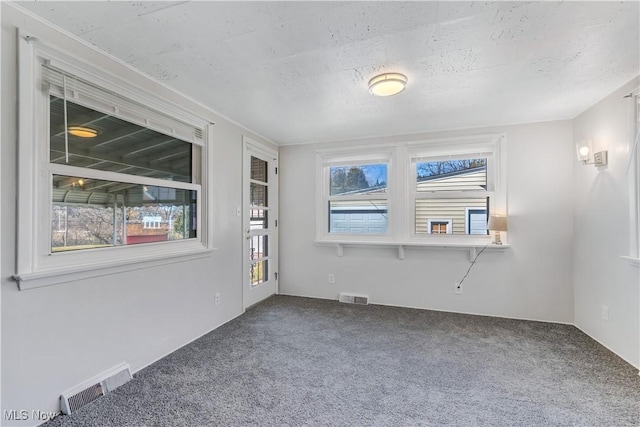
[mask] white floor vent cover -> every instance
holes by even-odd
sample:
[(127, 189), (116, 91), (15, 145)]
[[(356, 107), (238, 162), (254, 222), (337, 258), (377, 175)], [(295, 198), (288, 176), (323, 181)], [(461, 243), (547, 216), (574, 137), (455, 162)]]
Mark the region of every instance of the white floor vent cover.
[(356, 304), (364, 305), (368, 305), (369, 296), (368, 298), (368, 296), (352, 294), (348, 293), (340, 293), (339, 301), (343, 303)]
[(129, 364), (123, 363), (91, 379), (68, 390), (61, 395), (61, 411), (65, 414), (70, 414), (107, 393), (112, 391), (131, 380), (132, 376)]

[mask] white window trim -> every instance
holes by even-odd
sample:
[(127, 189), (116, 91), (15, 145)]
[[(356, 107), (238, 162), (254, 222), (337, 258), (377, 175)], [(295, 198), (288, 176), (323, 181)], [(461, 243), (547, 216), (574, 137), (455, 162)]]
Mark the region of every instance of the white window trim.
[[(410, 169), (407, 174), (409, 182), (406, 213), (407, 222), (411, 227), (406, 238), (410, 242), (422, 242), (426, 245), (440, 242), (443, 237), (426, 233), (416, 233), (415, 212), (415, 201), (419, 199), (440, 198), (457, 198), (490, 197), (490, 203), (488, 215), (507, 215), (506, 179), (506, 136), (502, 134), (488, 134), (463, 137), (456, 137), (414, 142), (407, 144), (407, 151), (410, 164)], [(436, 160), (449, 159), (471, 158), (485, 155), (491, 153), (487, 158), (487, 191), (455, 191), (432, 193), (418, 193), (413, 184), (416, 180), (415, 159), (432, 159)], [(459, 243), (478, 244), (486, 244), (491, 242), (491, 237), (487, 235), (466, 235), (445, 236), (448, 241)], [(505, 232), (503, 243), (507, 244)]]
[[(210, 149), (212, 134), (208, 121), (137, 87), (122, 79), (84, 62), (79, 58), (61, 51), (27, 35), (21, 31), (19, 35), (19, 134), (18, 219), (17, 270), (14, 278), (21, 290), (50, 285), (124, 271), (166, 264), (168, 259), (176, 262), (208, 256), (211, 251), (212, 220), (207, 221), (207, 213), (211, 211), (212, 199), (208, 196), (212, 156)], [(171, 187), (197, 191), (197, 238), (191, 239), (95, 249), (72, 252), (50, 253), (51, 175), (55, 173), (65, 175), (89, 177), (131, 183), (167, 186), (166, 181), (48, 163), (48, 145), (42, 142), (43, 134), (48, 142), (48, 119), (42, 120), (46, 113), (46, 104), (43, 99), (48, 98), (49, 90), (40, 90), (42, 69), (41, 58), (47, 58), (59, 68), (170, 117), (195, 126), (203, 130), (202, 140), (189, 141), (201, 147), (200, 163), (193, 166), (200, 169), (200, 184), (172, 182)], [(33, 123), (40, 123), (38, 128)]]
[(628, 260), (630, 264), (640, 268), (640, 164), (640, 127), (640, 96), (638, 93), (639, 87), (631, 92), (636, 94), (633, 99), (630, 116), (631, 126), (630, 138), (628, 171), (629, 193), (629, 207), (630, 243), (629, 256), (623, 256), (623, 258)]
[(387, 182), (393, 171), (393, 160), (394, 154), (388, 145), (373, 147), (355, 147), (337, 150), (318, 150), (316, 154), (316, 241), (353, 241), (355, 236), (358, 241), (369, 241), (373, 242), (390, 241), (392, 235), (389, 225), (385, 234), (366, 234), (330, 233), (327, 226), (329, 222), (328, 202), (336, 200), (383, 200), (387, 202), (387, 216), (391, 215), (393, 193), (388, 185), (386, 194), (339, 196), (331, 196), (329, 185), (330, 180), (329, 171), (331, 166), (349, 165), (359, 165), (381, 163), (387, 163)]
[(428, 234), (434, 234), (431, 229), (432, 223), (446, 223), (446, 234), (452, 234), (452, 219), (446, 218), (448, 219), (438, 218), (431, 218), (433, 219), (428, 219), (427, 229)]
[[(338, 244), (338, 253), (342, 254), (344, 246), (364, 246), (368, 245), (397, 247), (403, 255), (405, 247), (462, 248), (473, 250), (491, 243), (491, 235), (433, 235), (429, 234), (417, 235), (415, 231), (415, 219), (412, 184), (415, 180), (415, 170), (411, 171), (411, 159), (415, 157), (452, 157), (474, 153), (492, 152), (490, 185), (492, 191), (477, 192), (484, 197), (491, 193), (492, 198), (487, 215), (507, 215), (506, 152), (506, 134), (485, 134), (469, 136), (432, 139), (413, 142), (400, 142), (389, 144), (344, 147), (340, 149), (316, 150), (316, 244)], [(381, 153), (388, 155), (389, 161), (387, 180), (388, 209), (389, 221), (387, 235), (329, 234), (326, 226), (328, 222), (326, 205), (328, 190), (327, 166), (333, 162), (370, 163), (381, 159)], [(503, 233), (503, 244), (501, 249), (508, 249), (507, 235)], [(444, 196), (446, 197), (460, 197), (460, 193)], [(465, 196), (469, 196), (474, 192), (464, 192)]]

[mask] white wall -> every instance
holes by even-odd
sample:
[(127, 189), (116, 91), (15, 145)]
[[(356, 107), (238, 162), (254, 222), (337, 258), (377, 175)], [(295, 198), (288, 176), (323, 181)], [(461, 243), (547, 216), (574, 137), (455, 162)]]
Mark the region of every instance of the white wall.
[[(581, 114), (573, 122), (574, 141), (591, 138), (595, 151), (608, 150), (609, 162), (608, 167), (598, 170), (592, 165), (584, 166), (575, 161), (573, 170), (574, 186), (574, 278), (575, 324), (585, 332), (615, 352), (634, 366), (640, 367), (639, 293), (640, 283), (640, 269), (619, 256), (630, 255), (629, 185), (627, 167), (630, 151), (632, 118), (631, 109), (633, 98), (622, 98), (640, 84), (640, 79), (636, 78)], [(602, 305), (609, 306), (609, 321), (603, 320)]]
[[(25, 410), (58, 411), (61, 392), (123, 361), (129, 362), (136, 371), (242, 313), (242, 235), (241, 218), (236, 215), (236, 206), (241, 206), (242, 133), (264, 143), (261, 139), (219, 117), (202, 106), (184, 100), (179, 95), (67, 36), (24, 15), (6, 3), (2, 3), (2, 51), (1, 182), (2, 204), (0, 280), (2, 315), (2, 410)], [(17, 112), (16, 27), (22, 27), (35, 36), (65, 48), (146, 89), (179, 103), (214, 122), (213, 219), (215, 253), (209, 258), (19, 292), (10, 275), (15, 274), (16, 222), (15, 202), (16, 194)], [(217, 291), (221, 294), (222, 304), (214, 308), (214, 295)], [(21, 424), (36, 425), (37, 421), (27, 420)], [(14, 425), (18, 423), (4, 421), (2, 425)]]
[[(504, 252), (484, 252), (466, 280), (463, 295), (454, 295), (454, 282), (459, 281), (469, 266), (469, 252), (452, 250), (412, 248), (406, 249), (406, 259), (400, 261), (394, 249), (346, 247), (344, 257), (338, 257), (335, 248), (315, 245), (314, 241), (315, 231), (315, 153), (316, 149), (342, 145), (339, 143), (287, 146), (280, 148), (281, 179), (280, 192), (280, 247), (280, 293), (335, 299), (341, 290), (369, 294), (372, 303), (549, 321), (573, 323), (572, 256), (573, 239), (572, 175), (573, 171), (572, 125), (570, 121), (551, 122), (412, 136), (416, 140), (432, 137), (504, 132), (506, 136), (508, 180), (509, 242), (512, 246)], [(327, 277), (329, 273), (335, 274), (335, 284), (328, 284)], [(390, 142), (392, 138), (383, 138), (371, 142)]]
[[(578, 326), (635, 365), (639, 366), (638, 269), (618, 257), (628, 253), (627, 185), (624, 170), (628, 148), (627, 117), (621, 95), (635, 84), (631, 83), (572, 121), (561, 121), (412, 136), (413, 139), (504, 131), (507, 138), (507, 156), (510, 248), (503, 252), (484, 252), (466, 281), (463, 296), (453, 295), (453, 283), (461, 278), (469, 266), (468, 252), (407, 248), (405, 260), (399, 260), (395, 250), (376, 248), (346, 248), (344, 257), (337, 257), (335, 248), (315, 245), (315, 149), (335, 146), (339, 143), (281, 147), (280, 152), (280, 293), (335, 299), (342, 290), (369, 294), (376, 303), (560, 322), (574, 323)], [(15, 264), (16, 133), (16, 27), (20, 26), (113, 71), (147, 89), (180, 103), (181, 98), (177, 94), (65, 35), (17, 12), (12, 6), (2, 2), (2, 84), (0, 167), (1, 218), (0, 281), (2, 316), (2, 409), (56, 411), (60, 392), (120, 362), (127, 360), (135, 371), (242, 313), (242, 226), (234, 210), (241, 205), (242, 134), (248, 132), (189, 101), (186, 106), (215, 122), (214, 213), (214, 245), (219, 248), (210, 258), (19, 292), (11, 278)], [(576, 164), (573, 141), (587, 136), (609, 150), (610, 166), (602, 171)], [(609, 322), (601, 321), (601, 305), (609, 305)], [(214, 309), (213, 294), (222, 294), (222, 304)], [(336, 284), (327, 284), (327, 274), (336, 274)], [(371, 142), (387, 142), (393, 139), (384, 138)], [(24, 425), (37, 424), (29, 419)]]

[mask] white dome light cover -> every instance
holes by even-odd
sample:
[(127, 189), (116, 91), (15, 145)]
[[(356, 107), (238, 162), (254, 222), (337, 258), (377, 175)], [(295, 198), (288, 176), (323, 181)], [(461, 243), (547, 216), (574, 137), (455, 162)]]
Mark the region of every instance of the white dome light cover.
[(405, 75), (398, 73), (385, 73), (374, 77), (369, 82), (369, 92), (376, 96), (390, 96), (395, 95), (403, 91), (406, 87), (408, 80)]

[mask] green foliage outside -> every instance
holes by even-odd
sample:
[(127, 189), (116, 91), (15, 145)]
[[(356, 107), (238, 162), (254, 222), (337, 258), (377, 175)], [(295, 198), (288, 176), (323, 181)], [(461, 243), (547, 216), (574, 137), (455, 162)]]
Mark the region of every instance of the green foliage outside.
[(362, 169), (358, 167), (352, 166), (347, 170), (344, 168), (335, 168), (331, 180), (331, 193), (332, 195), (345, 193), (369, 188), (370, 186)]

